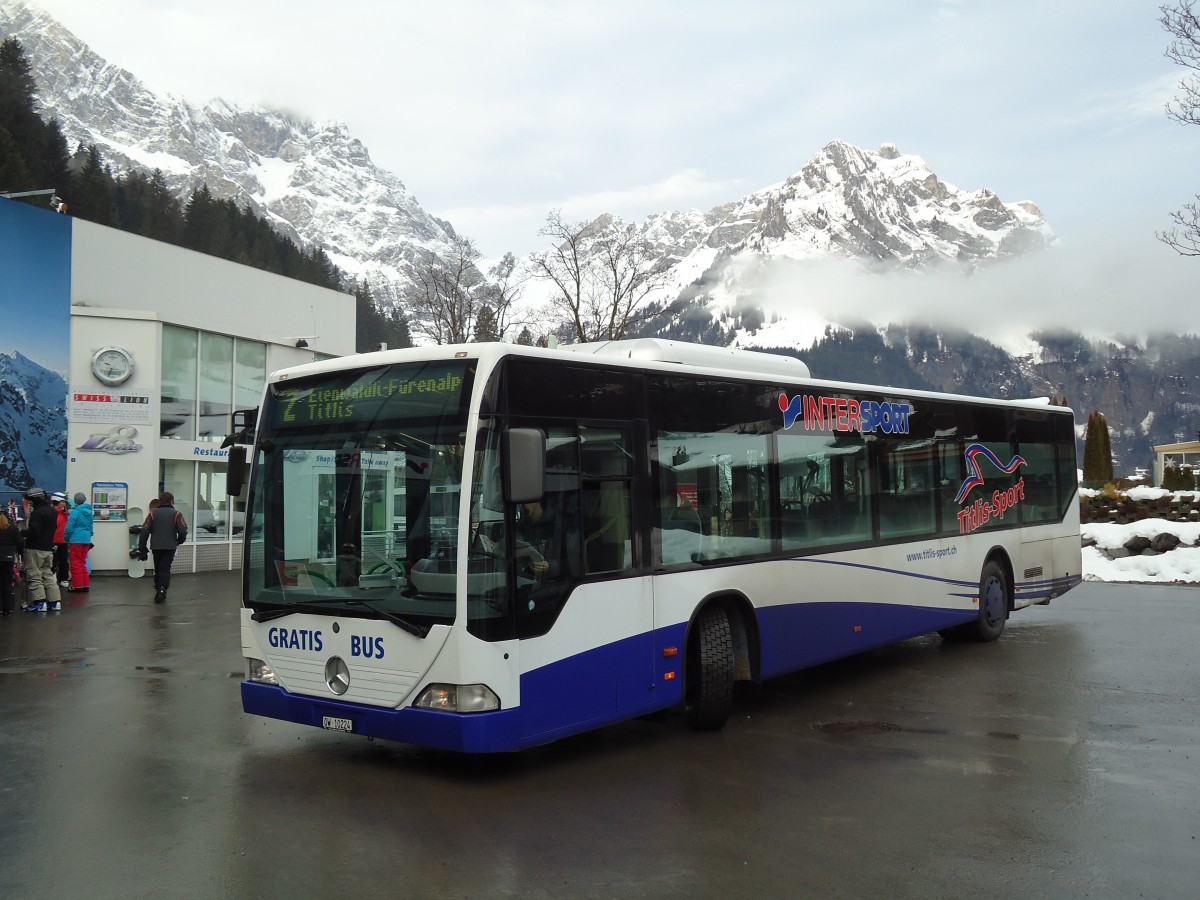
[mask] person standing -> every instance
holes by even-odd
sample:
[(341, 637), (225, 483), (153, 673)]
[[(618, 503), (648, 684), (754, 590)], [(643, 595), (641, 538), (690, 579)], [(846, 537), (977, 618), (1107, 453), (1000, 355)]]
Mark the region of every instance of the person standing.
[(58, 523), (55, 535), (54, 561), (55, 573), (60, 587), (67, 587), (69, 583), (69, 550), (65, 535), (65, 531), (69, 516), (69, 503), (65, 494), (59, 491), (51, 495), (51, 501), (56, 510), (58, 517)]
[(88, 592), (90, 588), (90, 575), (87, 565), (87, 557), (92, 545), (94, 530), (93, 509), (83, 492), (76, 492), (73, 498), (74, 506), (69, 515), (65, 531), (66, 540), (69, 546), (70, 566), (70, 586), (68, 590), (72, 592)]
[(164, 491), (159, 495), (159, 505), (150, 512), (141, 530), (139, 548), (141, 560), (147, 559), (147, 546), (154, 556), (154, 569), (155, 603), (165, 602), (171, 579), (171, 568), (177, 547), (186, 540), (189, 530), (182, 514), (173, 507), (174, 498), (172, 492)]
[(18, 528), (11, 523), (7, 515), (0, 513), (0, 615), (5, 616), (11, 615), (15, 607), (14, 570), (18, 559), (24, 554), (24, 541)]
[(57, 514), (44, 490), (40, 488), (33, 488), (26, 491), (25, 498), (28, 506), (24, 556), (26, 576), (31, 600), (21, 608), (30, 612), (57, 611), (61, 609), (60, 591), (53, 572), (54, 538), (57, 527)]

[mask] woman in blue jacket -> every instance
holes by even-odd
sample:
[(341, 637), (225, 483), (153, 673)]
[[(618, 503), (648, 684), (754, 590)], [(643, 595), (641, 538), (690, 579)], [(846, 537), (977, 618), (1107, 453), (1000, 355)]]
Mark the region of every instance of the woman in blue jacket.
[(93, 509), (83, 492), (75, 492), (73, 499), (75, 504), (69, 515), (65, 531), (65, 536), (69, 549), (71, 580), (70, 592), (86, 592), (90, 590), (90, 574), (87, 567), (87, 557), (91, 548), (94, 530), (93, 519)]

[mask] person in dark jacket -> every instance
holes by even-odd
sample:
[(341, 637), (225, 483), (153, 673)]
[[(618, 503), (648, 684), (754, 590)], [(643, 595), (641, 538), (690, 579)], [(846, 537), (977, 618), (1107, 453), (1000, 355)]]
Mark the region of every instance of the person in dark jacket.
[(25, 537), (25, 571), (31, 599), (22, 609), (30, 612), (57, 611), (61, 609), (60, 591), (53, 571), (54, 551), (54, 539), (57, 528), (58, 516), (45, 491), (40, 488), (32, 488), (26, 492), (25, 497), (28, 507), (27, 518), (28, 524)]
[(186, 540), (188, 531), (183, 515), (173, 507), (174, 498), (172, 492), (164, 491), (159, 495), (159, 505), (150, 512), (141, 530), (138, 547), (141, 560), (148, 559), (147, 547), (153, 553), (154, 567), (155, 603), (165, 602), (171, 579), (171, 569), (177, 546)]
[(24, 541), (18, 528), (11, 523), (7, 515), (0, 513), (0, 615), (5, 616), (11, 615), (15, 607), (14, 572), (17, 561), (24, 553)]

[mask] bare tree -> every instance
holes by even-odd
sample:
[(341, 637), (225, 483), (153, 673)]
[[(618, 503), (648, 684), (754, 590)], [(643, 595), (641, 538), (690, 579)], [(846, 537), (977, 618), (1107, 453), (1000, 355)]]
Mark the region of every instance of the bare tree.
[(511, 329), (527, 323), (512, 320), (513, 312), (523, 293), (528, 274), (520, 267), (514, 253), (508, 252), (488, 272), (489, 283), (485, 289), (485, 301), (491, 316), (494, 340), (503, 340)]
[[(1192, 71), (1181, 80), (1179, 86), (1180, 94), (1167, 105), (1167, 115), (1181, 124), (1190, 125), (1200, 124), (1200, 74), (1200, 39), (1200, 21), (1195, 8), (1196, 0), (1182, 0), (1175, 6), (1160, 6), (1160, 23), (1173, 39), (1165, 55), (1177, 64)], [(1172, 213), (1171, 217), (1177, 227), (1156, 236), (1183, 256), (1200, 256), (1200, 202), (1192, 202)]]
[(418, 327), (438, 344), (502, 340), (509, 330), (520, 324), (512, 319), (513, 310), (522, 293), (527, 276), (523, 274), (514, 255), (507, 252), (484, 278), (476, 264), (481, 255), (471, 240), (456, 236), (447, 259), (430, 252), (414, 270), (414, 285), (409, 294), (409, 303)]
[(606, 214), (592, 222), (564, 222), (558, 209), (548, 213), (546, 224), (539, 233), (552, 239), (555, 246), (532, 256), (534, 276), (550, 280), (556, 288), (550, 304), (563, 324), (581, 342), (620, 339), (646, 315), (643, 306), (648, 297), (665, 283), (667, 271), (648, 243), (637, 234), (635, 229)]
[(484, 281), (474, 263), (481, 256), (473, 242), (466, 238), (456, 237), (452, 243), (452, 252), (446, 260), (431, 251), (414, 273), (415, 284), (411, 294), (409, 306), (415, 314), (416, 325), (438, 344), (465, 343), (474, 337), (476, 321), (483, 298)]

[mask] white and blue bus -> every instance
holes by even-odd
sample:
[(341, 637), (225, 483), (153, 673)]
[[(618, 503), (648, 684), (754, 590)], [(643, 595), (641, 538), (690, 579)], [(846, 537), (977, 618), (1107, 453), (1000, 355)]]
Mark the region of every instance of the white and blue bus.
[(629, 718), (679, 707), (696, 728), (721, 728), (731, 713), (735, 682), (760, 680), (929, 632), (984, 641), (999, 638), (1012, 611), (1051, 600), (1082, 577), (1072, 412), (1043, 401), (1003, 401), (816, 380), (798, 359), (645, 339), (547, 350), (498, 343), (379, 352), (296, 367), (271, 376), (257, 420), (248, 490), (241, 639), (247, 668), (241, 696), (247, 713), (348, 733), (466, 752), (514, 751)]

